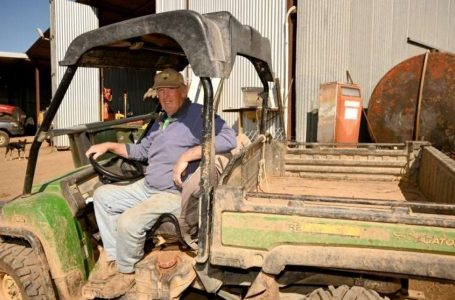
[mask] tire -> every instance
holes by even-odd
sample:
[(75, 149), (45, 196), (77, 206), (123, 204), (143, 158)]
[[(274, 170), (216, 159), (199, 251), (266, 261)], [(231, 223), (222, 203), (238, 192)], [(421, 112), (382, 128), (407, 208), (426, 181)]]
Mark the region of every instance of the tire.
[(380, 296), (376, 291), (357, 286), (350, 287), (345, 285), (337, 287), (330, 286), (326, 289), (320, 288), (315, 290), (308, 295), (303, 299), (307, 300), (389, 300), (389, 298)]
[(7, 132), (3, 131), (0, 130), (0, 147), (5, 147), (9, 142), (10, 138)]
[(55, 299), (55, 294), (52, 288), (45, 282), (50, 282), (49, 274), (44, 269), (41, 265), (38, 257), (32, 248), (18, 244), (0, 243), (0, 299), (5, 300), (22, 300)]

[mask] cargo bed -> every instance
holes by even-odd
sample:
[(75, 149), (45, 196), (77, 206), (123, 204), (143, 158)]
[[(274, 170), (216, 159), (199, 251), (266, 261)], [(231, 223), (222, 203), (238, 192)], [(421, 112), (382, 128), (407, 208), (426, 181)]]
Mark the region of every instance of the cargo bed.
[(427, 202), (427, 200), (418, 187), (410, 183), (401, 182), (397, 180), (391, 181), (361, 180), (352, 181), (344, 180), (327, 180), (321, 179), (279, 176), (275, 176), (267, 179), (262, 186), (265, 192), (282, 194), (305, 195), (325, 197), (337, 197), (359, 199), (406, 201)]
[(369, 144), (350, 146), (343, 145), (303, 144), (286, 145), (279, 142), (255, 142), (242, 154), (233, 158), (222, 177), (221, 184), (215, 189), (213, 217), (213, 236), (210, 262), (215, 265), (235, 267), (246, 269), (259, 266), (266, 274), (280, 274), (290, 266), (305, 266), (317, 268), (386, 273), (409, 277), (429, 277), (454, 280), (455, 255), (455, 162), (427, 143), (414, 142), (399, 144)]
[(385, 200), (407, 202), (428, 202), (450, 204), (455, 204), (455, 161), (425, 142), (409, 142), (400, 144), (365, 144), (351, 145), (308, 143), (295, 143), (281, 148), (277, 145), (271, 145), (267, 148), (268, 155), (265, 161), (267, 172), (260, 180), (259, 188), (255, 188), (255, 192), (359, 199)]

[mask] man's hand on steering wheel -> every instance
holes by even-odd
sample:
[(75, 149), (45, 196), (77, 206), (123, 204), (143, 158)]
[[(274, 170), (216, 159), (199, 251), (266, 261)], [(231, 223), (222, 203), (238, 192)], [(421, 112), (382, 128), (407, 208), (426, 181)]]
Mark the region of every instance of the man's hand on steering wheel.
[(100, 144), (93, 145), (86, 151), (85, 155), (89, 158), (92, 153), (93, 155), (94, 153), (93, 158), (96, 159), (103, 154), (109, 151), (109, 143), (102, 143)]
[(124, 158), (128, 158), (127, 147), (126, 149), (126, 144), (117, 143), (111, 142), (107, 142), (99, 144), (93, 145), (92, 145), (85, 153), (88, 158), (90, 154), (95, 153), (94, 155), (94, 159), (98, 158), (101, 155), (109, 151), (115, 154)]
[[(143, 165), (137, 161), (127, 159), (127, 152), (125, 144), (108, 142), (94, 145), (93, 145), (85, 152), (91, 164), (100, 177), (100, 180), (105, 183), (110, 183), (122, 181), (131, 181), (143, 177)], [(107, 152), (111, 152), (116, 155), (110, 159), (106, 164), (100, 165), (96, 160), (96, 158)], [(126, 165), (130, 165), (127, 171), (122, 167)], [(112, 170), (113, 165), (116, 171)]]

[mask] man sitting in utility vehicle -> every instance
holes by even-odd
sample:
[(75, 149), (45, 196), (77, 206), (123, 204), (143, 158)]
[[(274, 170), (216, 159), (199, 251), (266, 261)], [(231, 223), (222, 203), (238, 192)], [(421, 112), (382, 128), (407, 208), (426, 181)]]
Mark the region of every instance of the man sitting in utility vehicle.
[[(96, 190), (93, 197), (96, 217), (108, 264), (107, 270), (95, 269), (90, 276), (89, 281), (85, 287), (84, 295), (90, 294), (94, 297), (113, 298), (124, 294), (134, 283), (135, 264), (143, 257), (146, 234), (162, 213), (171, 213), (178, 216), (181, 208), (181, 193), (182, 185), (186, 178), (196, 170), (202, 155), (201, 145), (203, 126), (202, 105), (193, 103), (187, 97), (188, 89), (181, 74), (173, 69), (166, 69), (155, 76), (153, 87), (156, 91), (161, 105), (164, 112), (139, 144), (122, 144), (109, 142), (91, 146), (86, 153), (87, 157), (94, 153), (94, 159), (109, 151), (126, 158), (147, 162), (144, 178), (129, 185), (103, 185)], [(236, 146), (235, 132), (217, 115), (215, 121), (215, 153), (227, 153)]]

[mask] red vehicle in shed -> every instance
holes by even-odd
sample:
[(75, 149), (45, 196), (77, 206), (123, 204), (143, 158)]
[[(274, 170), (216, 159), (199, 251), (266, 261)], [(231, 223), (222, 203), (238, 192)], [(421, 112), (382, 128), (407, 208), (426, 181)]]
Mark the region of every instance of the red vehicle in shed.
[(0, 147), (7, 145), (11, 136), (15, 136), (24, 134), (24, 123), (26, 116), (24, 112), (18, 107), (4, 104), (0, 104)]

